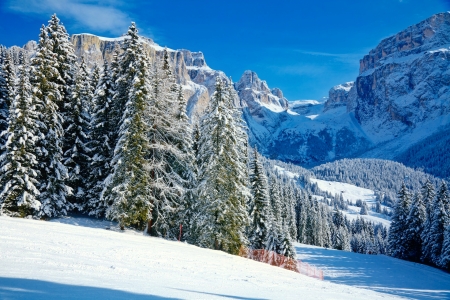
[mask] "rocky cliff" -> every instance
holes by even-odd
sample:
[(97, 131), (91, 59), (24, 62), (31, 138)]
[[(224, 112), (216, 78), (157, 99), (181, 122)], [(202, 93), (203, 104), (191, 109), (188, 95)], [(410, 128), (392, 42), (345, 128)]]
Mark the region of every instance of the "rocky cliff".
[[(234, 84), (237, 94), (235, 104), (243, 109), (243, 115), (249, 127), (250, 144), (257, 147), (266, 156), (307, 166), (346, 157), (366, 157), (394, 159), (416, 167), (421, 167), (417, 152), (422, 156), (432, 152), (435, 157), (447, 157), (450, 148), (442, 132), (450, 131), (450, 12), (437, 14), (382, 41), (360, 61), (360, 74), (354, 81), (338, 85), (330, 89), (328, 100), (323, 102), (313, 100), (287, 101), (280, 89), (272, 88), (253, 71), (245, 71), (239, 81)], [(183, 49), (177, 50), (168, 49), (173, 70), (188, 100), (188, 115), (194, 119), (203, 113), (214, 90), (215, 78), (219, 77), (231, 84), (224, 72), (211, 69), (207, 64), (203, 53)], [(114, 38), (105, 38), (87, 34), (78, 34), (71, 37), (78, 58), (85, 57), (90, 65), (103, 63), (103, 59), (111, 60), (114, 49), (123, 41), (124, 37)], [(161, 59), (164, 49), (148, 38), (141, 38), (145, 49), (152, 60)], [(29, 42), (24, 48), (31, 57), (36, 49), (36, 42)], [(423, 164), (438, 164), (443, 162), (427, 160)], [(434, 145), (441, 145), (436, 149), (429, 149)], [(431, 166), (428, 170), (436, 170), (437, 166)]]

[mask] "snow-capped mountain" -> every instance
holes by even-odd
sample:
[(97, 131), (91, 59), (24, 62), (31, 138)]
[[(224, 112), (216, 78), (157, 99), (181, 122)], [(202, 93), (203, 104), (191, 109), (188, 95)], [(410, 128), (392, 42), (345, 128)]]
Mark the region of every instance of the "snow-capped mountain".
[[(435, 165), (440, 164), (440, 169), (449, 169), (444, 166), (449, 163), (448, 150), (449, 146), (447, 133), (450, 125), (450, 12), (435, 15), (384, 40), (360, 61), (360, 73), (355, 81), (337, 85), (330, 90), (328, 100), (323, 104), (311, 102), (295, 102), (290, 104), (290, 110), (296, 114), (272, 109), (264, 119), (254, 113), (257, 109), (249, 110), (246, 115), (254, 143), (267, 155), (274, 158), (291, 161), (302, 164), (313, 164), (344, 157), (367, 157), (399, 160), (406, 164), (423, 168), (444, 178), (450, 175), (446, 173), (436, 173)], [(418, 159), (432, 152), (440, 160), (418, 160), (423, 164), (417, 163)]]
[[(441, 177), (450, 177), (450, 172), (440, 172), (437, 164), (450, 164), (448, 134), (442, 134), (450, 130), (450, 11), (435, 15), (384, 40), (360, 60), (360, 73), (355, 81), (337, 85), (330, 89), (328, 99), (324, 102), (309, 100), (288, 101), (279, 88), (271, 88), (252, 71), (246, 71), (234, 86), (239, 97), (235, 99), (236, 104), (243, 109), (244, 116), (249, 128), (250, 144), (257, 147), (265, 156), (306, 166), (348, 157), (382, 158), (396, 160), (415, 167), (422, 167), (426, 170)], [(202, 52), (193, 52), (183, 49), (177, 50), (167, 49), (176, 76), (188, 100), (188, 115), (193, 118), (202, 115), (214, 90), (215, 78), (219, 76), (229, 84), (230, 81), (224, 72), (210, 69)], [(104, 59), (111, 61), (115, 49), (125, 37), (108, 38), (87, 34), (74, 34), (71, 39), (78, 57), (84, 57), (91, 67), (95, 63), (102, 65)], [(142, 40), (145, 49), (152, 60), (161, 58), (164, 48), (144, 36)], [(36, 49), (36, 42), (30, 41), (23, 48), (31, 57)], [(433, 159), (423, 159), (432, 152)]]

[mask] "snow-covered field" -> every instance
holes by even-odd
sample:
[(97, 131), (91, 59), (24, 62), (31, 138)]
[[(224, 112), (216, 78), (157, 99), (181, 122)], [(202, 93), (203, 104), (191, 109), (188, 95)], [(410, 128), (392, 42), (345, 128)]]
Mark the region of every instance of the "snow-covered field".
[[(348, 209), (342, 212), (351, 220), (355, 219), (359, 216), (367, 220), (371, 221), (375, 223), (381, 223), (385, 226), (390, 227), (390, 222), (387, 216), (377, 213), (370, 211), (370, 207), (375, 204), (375, 194), (373, 190), (368, 189), (355, 186), (351, 184), (333, 181), (328, 181), (310, 178), (311, 182), (316, 183), (320, 190), (331, 193), (331, 195), (340, 194), (342, 193), (344, 200), (348, 200), (354, 203), (359, 199), (365, 201), (369, 208), (369, 215), (359, 215), (361, 208), (354, 206), (350, 205)], [(382, 205), (382, 208), (386, 207)]]
[[(297, 273), (221, 252), (200, 248), (183, 243), (145, 236), (135, 231), (118, 232), (116, 224), (81, 218), (72, 218), (60, 219), (50, 222), (4, 217), (0, 217), (0, 299), (7, 299), (366, 299), (391, 299), (395, 296), (335, 283), (313, 279)], [(309, 259), (319, 266), (320, 260), (314, 261), (318, 257), (309, 253)], [(422, 273), (416, 275), (417, 283), (422, 280)], [(357, 269), (357, 262), (350, 267)], [(338, 272), (346, 273), (344, 268)]]
[(344, 284), (351, 286), (367, 288), (376, 291), (397, 295), (410, 299), (450, 299), (450, 274), (429, 266), (413, 263), (383, 255), (367, 255), (350, 252), (327, 249), (296, 243), (296, 247), (298, 258), (305, 262), (312, 264), (323, 270), (325, 275), (325, 281), (329, 281)]

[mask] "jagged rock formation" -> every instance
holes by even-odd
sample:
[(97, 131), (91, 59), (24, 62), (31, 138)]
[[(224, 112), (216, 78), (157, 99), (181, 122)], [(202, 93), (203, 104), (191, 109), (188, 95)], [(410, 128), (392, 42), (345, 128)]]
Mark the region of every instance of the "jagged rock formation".
[(348, 82), (343, 84), (337, 85), (330, 89), (328, 101), (325, 103), (324, 110), (329, 110), (327, 109), (335, 108), (341, 106), (346, 106), (348, 112), (353, 111), (356, 106), (356, 102), (357, 94), (354, 82)]
[[(323, 103), (313, 100), (288, 102), (279, 88), (272, 89), (252, 71), (246, 71), (234, 86), (238, 95), (235, 100), (236, 105), (243, 109), (243, 115), (249, 127), (250, 145), (256, 145), (265, 156), (308, 166), (345, 157), (369, 157), (399, 160), (408, 165), (422, 167), (435, 173), (438, 165), (450, 166), (449, 155), (450, 147), (441, 133), (450, 131), (450, 12), (435, 15), (384, 40), (360, 61), (360, 73), (355, 81), (338, 85), (329, 90), (329, 99)], [(214, 90), (215, 79), (218, 75), (229, 84), (229, 80), (223, 72), (211, 69), (206, 63), (203, 53), (183, 49), (177, 50), (168, 49), (173, 70), (188, 100), (188, 114), (194, 120), (203, 113)], [(87, 34), (72, 35), (75, 51), (80, 59), (83, 55), (91, 67), (95, 63), (102, 65), (104, 58), (111, 60), (114, 49), (125, 37), (105, 38)], [(145, 49), (152, 60), (160, 59), (164, 49), (148, 38), (142, 38)], [(13, 48), (14, 53), (25, 50), (31, 58), (36, 50), (36, 43), (31, 41), (22, 48)], [(422, 157), (428, 152), (441, 160), (420, 159), (417, 153)]]

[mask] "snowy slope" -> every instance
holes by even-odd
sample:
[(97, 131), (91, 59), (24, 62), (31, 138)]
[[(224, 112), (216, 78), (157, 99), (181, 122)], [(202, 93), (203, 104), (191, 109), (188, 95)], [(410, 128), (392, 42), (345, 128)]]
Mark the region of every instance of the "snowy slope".
[[(312, 178), (308, 178), (312, 183), (316, 183), (318, 187), (321, 191), (330, 193), (332, 196), (342, 194), (344, 200), (348, 200), (354, 203), (359, 199), (364, 201), (367, 203), (369, 210), (369, 215), (359, 215), (361, 208), (353, 205), (349, 205), (347, 210), (342, 211), (350, 221), (360, 217), (375, 223), (382, 223), (384, 226), (389, 227), (390, 223), (389, 217), (385, 215), (371, 211), (370, 209), (372, 205), (375, 205), (375, 194), (373, 190), (359, 187), (351, 184), (333, 181), (329, 181)], [(274, 168), (277, 172), (295, 180), (295, 179), (300, 177), (298, 174), (288, 171), (281, 167), (275, 165)], [(314, 198), (323, 199), (323, 197), (315, 195)], [(387, 207), (381, 204), (382, 209)]]
[[(62, 222), (76, 224), (80, 226), (59, 223), (0, 217), (0, 299), (231, 299), (390, 299), (396, 297), (371, 291), (314, 279), (286, 270), (221, 252), (200, 248), (182, 243), (144, 236), (135, 231), (117, 232), (115, 224), (80, 218), (62, 220)], [(110, 230), (105, 230), (103, 226), (112, 226)]]
[(410, 299), (450, 299), (450, 274), (444, 272), (435, 268), (419, 264), (397, 259), (383, 255), (368, 255), (322, 248), (314, 246), (299, 244), (297, 242), (296, 247), (298, 258), (305, 262), (315, 265), (324, 271), (325, 276), (324, 280), (332, 282), (370, 289), (375, 291), (397, 295)]
[[(369, 209), (373, 205), (375, 205), (375, 195), (373, 190), (363, 188), (350, 184), (340, 182), (332, 181), (318, 180), (320, 179), (310, 178), (310, 181), (317, 184), (320, 190), (331, 193), (331, 195), (340, 194), (342, 193), (344, 200), (348, 200), (354, 203), (359, 199), (365, 201), (368, 205)], [(343, 212), (350, 220), (355, 219), (359, 216), (367, 220), (377, 223), (381, 223), (385, 226), (390, 227), (390, 222), (387, 216), (369, 210), (368, 215), (359, 215), (361, 208), (356, 206), (349, 205), (348, 210), (344, 210)], [(382, 208), (386, 207), (382, 205)]]

